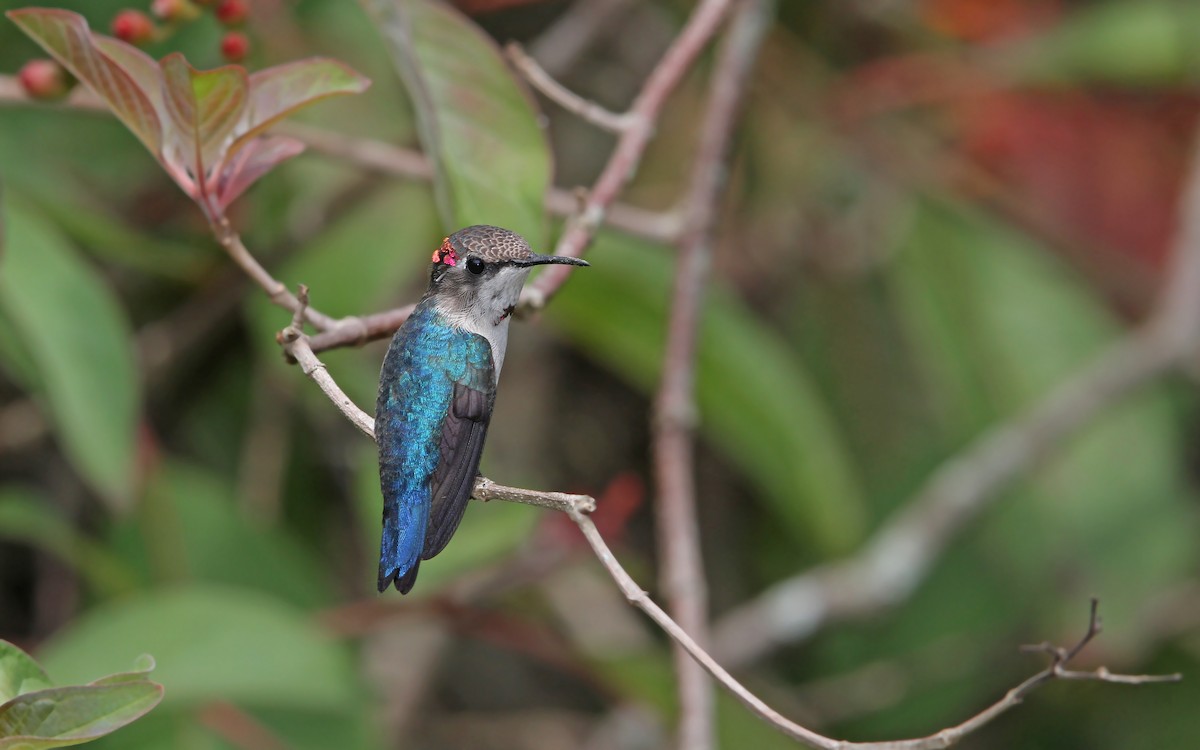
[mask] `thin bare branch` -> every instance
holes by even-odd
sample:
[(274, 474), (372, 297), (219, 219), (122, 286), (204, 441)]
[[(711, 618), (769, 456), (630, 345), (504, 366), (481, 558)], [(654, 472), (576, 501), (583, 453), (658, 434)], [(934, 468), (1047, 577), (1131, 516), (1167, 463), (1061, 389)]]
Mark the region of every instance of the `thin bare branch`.
[(368, 342), (390, 337), (410, 315), (416, 305), (410, 304), (399, 308), (363, 316), (351, 316), (338, 320), (335, 326), (310, 337), (309, 344), (314, 352), (318, 352), (348, 346), (360, 346)]
[[(741, 1), (719, 53), (683, 212), (686, 229), (680, 241), (661, 383), (655, 406), (654, 435), (654, 469), (659, 491), (656, 528), (660, 557), (660, 584), (675, 620), (703, 647), (708, 643), (708, 600), (695, 503), (694, 430), (695, 416), (694, 371), (698, 327), (708, 275), (719, 200), (726, 182), (728, 150), (750, 73), (771, 17), (772, 3), (765, 0)], [(701, 750), (714, 746), (713, 690), (700, 665), (681, 647), (675, 648), (675, 668), (681, 707), (677, 745), (686, 750)]]
[(288, 356), (300, 365), (304, 374), (313, 379), (325, 394), (352, 424), (366, 435), (374, 439), (374, 419), (356, 406), (353, 402), (341, 389), (329, 374), (324, 364), (315, 356), (302, 329), (303, 318), (307, 308), (308, 288), (301, 284), (298, 299), (299, 308), (294, 313), (292, 324), (277, 334), (277, 339)]
[(598, 38), (604, 36), (636, 0), (576, 0), (557, 20), (530, 45), (530, 52), (550, 75), (560, 76), (567, 72)]
[[(1066, 660), (1057, 660), (1048, 667), (1007, 692), (1004, 697), (967, 721), (922, 738), (889, 741), (857, 743), (826, 737), (788, 719), (777, 712), (733, 677), (703, 649), (643, 591), (620, 565), (588, 516), (574, 510), (567, 514), (578, 525), (595, 554), (631, 604), (643, 611), (698, 662), (726, 689), (753, 713), (784, 734), (809, 747), (821, 750), (930, 750), (949, 747), (1019, 704), (1036, 688), (1049, 681), (1070, 674), (1066, 679), (1084, 679), (1122, 684), (1137, 684), (1178, 681), (1179, 675), (1146, 676), (1118, 675), (1101, 668), (1093, 672), (1066, 672)], [(1083, 646), (1079, 645), (1068, 652), (1073, 658)], [(1081, 641), (1084, 646), (1093, 633)]]
[(506, 48), (506, 53), (510, 61), (532, 86), (552, 101), (585, 121), (610, 132), (621, 133), (630, 126), (633, 120), (629, 113), (614, 113), (595, 102), (579, 96), (558, 82), (548, 73), (516, 42), (510, 42)]
[(290, 292), (284, 284), (273, 277), (257, 260), (244, 245), (239, 235), (232, 227), (227, 218), (221, 216), (211, 222), (211, 228), (215, 237), (230, 257), (243, 271), (248, 277), (264, 291), (271, 302), (293, 313), (301, 313), (305, 321), (322, 330), (336, 327), (337, 320), (310, 307)]
[[(608, 209), (635, 173), (648, 142), (652, 138), (660, 111), (701, 51), (718, 30), (734, 0), (701, 0), (683, 28), (649, 76), (628, 112), (631, 121), (622, 132), (606, 165), (588, 193), (587, 198), (578, 214), (569, 222), (553, 253), (577, 258), (583, 252), (606, 217)], [(527, 289), (521, 305), (528, 310), (541, 309), (568, 278), (570, 265), (549, 266)]]
[(1097, 415), (1146, 384), (1190, 364), (1200, 346), (1200, 206), (1200, 148), (1198, 144), (1180, 204), (1181, 225), (1177, 233), (1170, 266), (1165, 275), (1169, 282), (1152, 317), (1016, 418), (993, 427), (936, 470), (913, 499), (880, 528), (854, 556), (812, 569), (779, 583), (725, 615), (715, 629), (714, 651), (733, 666), (745, 664), (779, 645), (805, 639), (830, 622), (890, 607), (906, 599), (918, 586), (952, 538), (996, 499), (998, 491), (1045, 458)]
[(485, 502), (495, 500), (524, 504), (562, 512), (587, 514), (595, 511), (595, 501), (591, 496), (556, 492), (537, 491), (500, 485), (485, 477), (478, 477), (471, 495), (474, 499)]

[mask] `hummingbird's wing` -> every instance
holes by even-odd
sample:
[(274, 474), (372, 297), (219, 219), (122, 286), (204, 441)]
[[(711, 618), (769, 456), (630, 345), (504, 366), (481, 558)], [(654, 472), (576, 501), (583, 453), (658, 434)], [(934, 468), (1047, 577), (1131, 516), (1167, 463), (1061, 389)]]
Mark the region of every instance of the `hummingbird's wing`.
[(432, 307), (421, 303), (395, 336), (383, 362), (376, 411), (375, 434), (379, 449), (381, 488), (384, 500), (378, 587), (381, 592), (393, 583), (401, 593), (407, 593), (415, 583), (421, 559), (428, 559), (442, 550), (457, 527), (472, 490), (494, 397), (495, 378), (490, 346), (483, 336), (444, 324)]
[(489, 345), (486, 340), (475, 334), (466, 334), (473, 337), (465, 368), (455, 380), (452, 400), (442, 425), (438, 464), (431, 479), (431, 505), (428, 525), (421, 555), (422, 559), (430, 559), (443, 550), (458, 527), (470, 497), (478, 470), (495, 397), (495, 373)]

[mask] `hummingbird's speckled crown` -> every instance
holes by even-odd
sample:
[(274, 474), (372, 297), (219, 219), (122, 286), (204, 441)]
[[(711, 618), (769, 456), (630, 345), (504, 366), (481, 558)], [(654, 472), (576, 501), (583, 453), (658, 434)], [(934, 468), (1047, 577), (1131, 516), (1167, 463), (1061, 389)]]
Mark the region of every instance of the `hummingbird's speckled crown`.
[(525, 239), (515, 232), (495, 226), (485, 225), (475, 225), (460, 230), (446, 238), (433, 256), (432, 261), (452, 266), (457, 264), (462, 257), (469, 255), (479, 258), (485, 262), (521, 261), (530, 259), (535, 255)]

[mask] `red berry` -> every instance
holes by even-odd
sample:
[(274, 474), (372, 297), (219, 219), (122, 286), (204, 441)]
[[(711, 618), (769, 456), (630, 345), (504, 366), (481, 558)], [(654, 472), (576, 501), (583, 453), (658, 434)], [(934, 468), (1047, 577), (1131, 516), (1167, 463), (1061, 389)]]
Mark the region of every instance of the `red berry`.
[(239, 26), (244, 22), (248, 14), (248, 10), (245, 0), (220, 0), (215, 9), (214, 13), (219, 22), (227, 26)]
[(221, 42), (221, 52), (224, 58), (230, 62), (240, 62), (248, 54), (250, 45), (248, 38), (241, 32), (231, 31), (226, 33)]
[(151, 7), (152, 14), (166, 22), (177, 23), (192, 21), (199, 17), (200, 11), (190, 0), (152, 0)]
[(34, 59), (26, 63), (19, 71), (18, 78), (21, 85), (30, 98), (41, 100), (52, 100), (61, 98), (69, 91), (74, 81), (64, 68), (55, 61), (47, 59)]
[(127, 9), (119, 12), (112, 21), (111, 28), (113, 35), (125, 42), (137, 45), (149, 42), (154, 35), (155, 29), (153, 21), (146, 14), (135, 10)]

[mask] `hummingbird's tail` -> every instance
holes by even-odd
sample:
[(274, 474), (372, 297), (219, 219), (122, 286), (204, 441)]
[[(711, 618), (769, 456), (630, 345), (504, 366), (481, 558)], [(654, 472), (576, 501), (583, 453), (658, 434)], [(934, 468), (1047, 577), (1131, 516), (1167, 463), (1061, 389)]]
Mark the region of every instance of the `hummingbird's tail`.
[(385, 497), (378, 581), (378, 591), (382, 593), (392, 584), (402, 594), (407, 594), (415, 584), (428, 521), (429, 490), (410, 491), (394, 496)]

